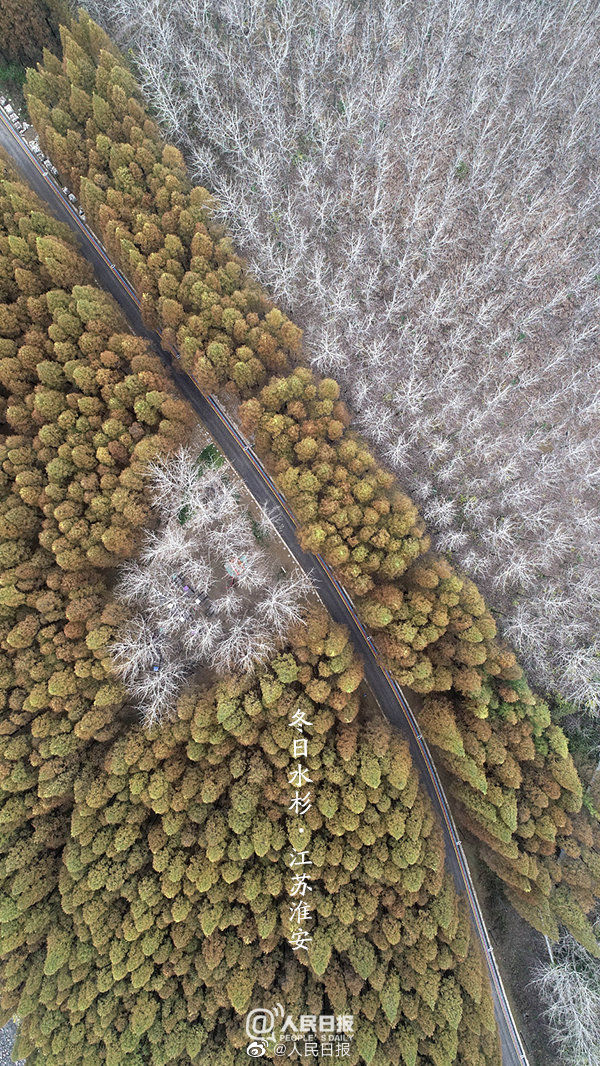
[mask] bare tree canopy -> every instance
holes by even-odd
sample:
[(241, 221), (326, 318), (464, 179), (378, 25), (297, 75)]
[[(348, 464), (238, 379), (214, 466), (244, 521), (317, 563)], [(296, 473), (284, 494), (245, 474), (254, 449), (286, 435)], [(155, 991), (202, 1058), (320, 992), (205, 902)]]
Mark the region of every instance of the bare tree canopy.
[(598, 1066), (600, 1062), (600, 966), (570, 934), (565, 933), (557, 946), (553, 948), (553, 960), (538, 964), (533, 981), (547, 1007), (545, 1014), (551, 1031), (552, 1040), (566, 1066)]
[(479, 584), (501, 616), (504, 636), (516, 646), (534, 680), (583, 704), (597, 705), (599, 673), (598, 378), (597, 341), (600, 288), (598, 148), (600, 13), (594, 0), (522, 4), (516, 0), (414, 0), (356, 4), (348, 0), (283, 0), (271, 4), (252, 0), (88, 0), (87, 6), (134, 55), (144, 90), (169, 135), (181, 143), (195, 176), (217, 194), (221, 214), (256, 276), (305, 330), (306, 346), (315, 366), (343, 380), (363, 430), (416, 496), (438, 540)]
[[(161, 522), (157, 530), (147, 532), (138, 558), (123, 564), (116, 595), (133, 609), (132, 618), (111, 648), (114, 667), (129, 689), (147, 723), (159, 720), (173, 710), (182, 683), (202, 664), (222, 674), (251, 671), (255, 665), (265, 662), (282, 643), (289, 627), (300, 621), (310, 582), (299, 569), (285, 576), (273, 552), (262, 546), (254, 533), (250, 516), (240, 497), (239, 490), (215, 467), (199, 470), (198, 449), (191, 445), (166, 458), (149, 464), (150, 497)], [(269, 521), (262, 517), (263, 529)]]

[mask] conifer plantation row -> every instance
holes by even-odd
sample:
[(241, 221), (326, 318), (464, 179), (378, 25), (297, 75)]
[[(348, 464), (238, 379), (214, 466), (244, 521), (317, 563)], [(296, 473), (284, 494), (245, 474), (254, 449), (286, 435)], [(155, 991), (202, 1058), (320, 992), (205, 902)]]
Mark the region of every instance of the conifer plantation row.
[[(350, 1062), (390, 1066), (499, 1066), (500, 1057), (487, 973), (465, 908), (444, 865), (443, 838), (403, 740), (360, 702), (361, 672), (345, 631), (320, 611), (293, 632), (288, 645), (255, 675), (199, 684), (182, 695), (169, 722), (146, 730), (129, 719), (124, 690), (111, 674), (108, 649), (125, 618), (111, 591), (116, 563), (136, 552), (141, 527), (152, 523), (143, 484), (149, 462), (172, 451), (191, 431), (192, 413), (173, 394), (158, 360), (127, 330), (114, 303), (93, 285), (67, 231), (3, 168), (0, 174), (0, 394), (2, 398), (0, 556), (2, 735), (0, 762), (0, 999), (3, 1022), (15, 1013), (21, 1019), (15, 1052), (33, 1066), (182, 1066), (206, 1062), (221, 1066), (247, 1062), (244, 1014), (250, 1007), (284, 1000), (289, 1013), (355, 1014)], [(287, 941), (289, 902), (286, 854), (290, 847), (311, 846), (313, 938), (308, 955), (295, 955)], [(301, 823), (287, 811), (293, 743), (289, 712), (299, 707), (305, 712), (315, 801)]]
[(180, 152), (165, 143), (143, 106), (131, 72), (102, 30), (83, 14), (63, 33), (63, 62), (46, 53), (43, 67), (28, 74), (28, 103), (43, 146), (79, 197), (91, 225), (101, 234), (112, 256), (137, 287), (149, 325), (162, 328), (165, 344), (176, 345), (184, 365), (207, 391), (225, 387), (242, 401), (241, 418), (245, 431), (255, 433), (256, 448), (278, 480), (302, 524), (302, 545), (321, 552), (356, 598), (361, 615), (372, 628), (382, 654), (401, 683), (425, 696), (421, 724), (448, 774), (462, 824), (481, 840), (483, 857), (503, 881), (514, 907), (536, 927), (555, 939), (562, 923), (593, 952), (598, 950), (587, 916), (600, 892), (600, 825), (572, 761), (563, 731), (551, 721), (547, 703), (531, 691), (513, 653), (496, 640), (496, 625), (473, 583), (429, 550), (429, 539), (415, 506), (350, 428), (350, 417), (334, 380), (318, 378), (297, 364), (301, 356), (301, 332), (276, 309), (247, 275), (224, 234), (210, 219), (211, 196), (202, 188), (190, 188)]

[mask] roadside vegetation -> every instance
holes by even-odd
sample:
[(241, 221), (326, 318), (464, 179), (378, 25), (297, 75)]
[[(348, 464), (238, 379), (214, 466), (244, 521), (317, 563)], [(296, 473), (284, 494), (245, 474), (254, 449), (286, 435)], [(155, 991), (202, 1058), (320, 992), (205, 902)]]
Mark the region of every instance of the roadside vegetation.
[[(114, 302), (92, 284), (67, 230), (3, 166), (0, 176), (0, 684), (3, 706), (0, 754), (0, 1020), (20, 1019), (15, 1052), (31, 1066), (238, 1066), (248, 1061), (244, 1017), (248, 1008), (284, 1000), (289, 1013), (355, 1015), (348, 1063), (381, 1066), (499, 1066), (501, 1060), (487, 971), (465, 907), (444, 864), (443, 836), (411, 761), (407, 743), (360, 700), (361, 668), (345, 631), (319, 609), (291, 628), (283, 645), (251, 673), (194, 679), (160, 724), (131, 723), (127, 691), (115, 675), (110, 650), (120, 638), (129, 612), (114, 594), (121, 572), (144, 547), (144, 530), (154, 526), (153, 552), (176, 506), (184, 533), (203, 507), (222, 503), (223, 543), (233, 535), (227, 519), (240, 523), (213, 451), (202, 448), (203, 476), (190, 479), (193, 416), (173, 392), (159, 361), (128, 331)], [(290, 850), (310, 847), (312, 909), (309, 950), (296, 955), (289, 944)], [(305, 719), (313, 804), (300, 819), (289, 808), (295, 733), (288, 720), (299, 709)]]
[(18, 103), (23, 103), (23, 86), (27, 66), (41, 59), (45, 48), (55, 53), (60, 52), (59, 20), (68, 18), (68, 5), (62, 0), (2, 0), (0, 7), (0, 94), (9, 96)]
[(212, 218), (213, 203), (207, 190), (190, 186), (179, 150), (163, 142), (157, 127), (148, 117), (130, 70), (101, 29), (82, 14), (63, 35), (64, 61), (49, 56), (44, 67), (28, 75), (28, 105), (42, 143), (122, 269), (138, 287), (148, 324), (162, 328), (164, 343), (177, 346), (184, 363), (205, 390), (224, 388), (243, 401), (240, 416), (247, 431), (254, 431), (257, 451), (271, 467), (302, 522), (301, 543), (323, 552), (353, 594), (398, 680), (424, 696), (421, 726), (447, 771), (462, 824), (480, 840), (484, 859), (502, 879), (511, 902), (529, 922), (555, 940), (563, 925), (593, 952), (600, 951), (587, 916), (600, 892), (599, 827), (596, 810), (575, 768), (563, 730), (551, 720), (547, 703), (531, 691), (513, 652), (496, 640), (496, 625), (476, 587), (444, 558), (430, 554), (429, 538), (415, 506), (351, 428), (337, 382), (296, 365), (301, 355), (301, 334), (246, 273), (223, 230)]
[(564, 923), (595, 952), (595, 939), (584, 917), (600, 889), (600, 832), (595, 805), (573, 762), (564, 732), (552, 719), (548, 704), (532, 692), (513, 652), (496, 639), (496, 624), (474, 583), (454, 569), (447, 559), (428, 552), (429, 542), (413, 504), (395, 487), (393, 478), (380, 468), (361, 440), (343, 431), (343, 422), (327, 415), (322, 396), (339, 403), (337, 386), (330, 378), (318, 382), (310, 370), (299, 368), (289, 377), (274, 379), (257, 396), (241, 404), (240, 419), (245, 432), (254, 433), (257, 449), (268, 461), (303, 524), (299, 536), (304, 548), (322, 552), (356, 597), (359, 613), (370, 627), (387, 664), (401, 684), (424, 696), (418, 722), (450, 777), (449, 789), (462, 825), (480, 840), (483, 859), (503, 879), (508, 897), (527, 921), (553, 939)]

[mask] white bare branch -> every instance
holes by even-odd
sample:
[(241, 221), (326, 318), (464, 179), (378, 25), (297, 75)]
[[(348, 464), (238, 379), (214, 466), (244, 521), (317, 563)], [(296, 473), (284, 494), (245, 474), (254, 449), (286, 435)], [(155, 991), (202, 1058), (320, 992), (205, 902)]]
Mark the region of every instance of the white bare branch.
[(533, 981), (546, 1008), (545, 1013), (553, 1041), (565, 1066), (595, 1066), (600, 1060), (600, 965), (570, 934), (564, 933), (557, 947), (552, 948), (553, 961), (538, 963)]
[(151, 501), (162, 520), (157, 529), (146, 533), (138, 558), (123, 565), (116, 593), (137, 612), (111, 648), (115, 670), (128, 686), (146, 722), (156, 722), (173, 711), (180, 686), (202, 665), (221, 673), (248, 671), (266, 660), (282, 645), (289, 627), (301, 620), (311, 583), (299, 570), (282, 580), (278, 558), (257, 540), (269, 523), (264, 515), (254, 525), (240, 485), (236, 487), (217, 468), (199, 468), (194, 447), (180, 449), (169, 459), (153, 465), (150, 480)]

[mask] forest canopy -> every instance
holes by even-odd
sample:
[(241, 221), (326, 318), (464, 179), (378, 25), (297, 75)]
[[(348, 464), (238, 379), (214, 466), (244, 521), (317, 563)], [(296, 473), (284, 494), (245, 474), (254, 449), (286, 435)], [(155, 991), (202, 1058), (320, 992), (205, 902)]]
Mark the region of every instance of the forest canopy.
[[(0, 179), (0, 386), (3, 422), (0, 443), (0, 594), (2, 742), (0, 753), (0, 1001), (3, 1021), (16, 1014), (20, 1023), (15, 1052), (33, 1066), (188, 1066), (209, 1060), (219, 1066), (248, 1062), (243, 1018), (254, 996), (267, 1004), (284, 995), (289, 1012), (354, 1014), (355, 1026), (348, 1062), (390, 1066), (500, 1066), (500, 1052), (487, 973), (467, 912), (444, 865), (443, 836), (410, 758), (408, 746), (358, 694), (363, 672), (344, 629), (319, 610), (290, 634), (289, 643), (254, 675), (195, 685), (179, 698), (171, 721), (147, 729), (128, 720), (125, 690), (111, 671), (109, 648), (125, 618), (112, 587), (118, 562), (134, 555), (151, 514), (144, 472), (192, 433), (192, 413), (174, 394), (158, 360), (128, 331), (114, 302), (92, 284), (69, 234), (4, 167)], [(305, 958), (290, 949), (285, 850), (300, 843), (298, 818), (288, 814), (288, 770), (294, 755), (288, 713), (299, 705), (306, 713), (315, 804), (302, 820), (314, 865), (312, 941)]]
[(42, 142), (122, 270), (136, 285), (147, 322), (162, 331), (164, 345), (177, 347), (183, 364), (206, 392), (220, 387), (242, 402), (239, 418), (299, 516), (303, 546), (322, 552), (358, 601), (359, 610), (374, 632), (379, 649), (400, 682), (425, 696), (421, 724), (449, 776), (461, 824), (479, 839), (484, 860), (503, 880), (511, 903), (536, 928), (555, 939), (562, 924), (596, 953), (598, 947), (588, 916), (600, 891), (597, 856), (600, 834), (597, 812), (575, 768), (563, 730), (551, 720), (548, 704), (531, 690), (513, 652), (496, 639), (496, 624), (476, 586), (445, 558), (431, 554), (429, 537), (415, 505), (351, 427), (351, 417), (336, 382), (300, 365), (302, 332), (276, 308), (244, 268), (222, 227), (216, 224), (210, 192), (190, 184), (180, 151), (164, 142), (155, 123), (148, 116), (130, 69), (101, 29), (83, 13), (63, 32), (63, 62), (51, 57), (28, 77), (28, 106)]

